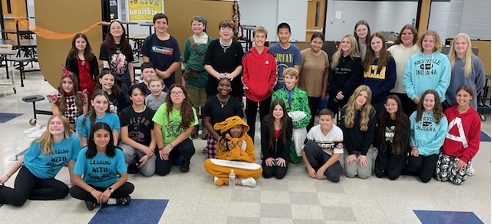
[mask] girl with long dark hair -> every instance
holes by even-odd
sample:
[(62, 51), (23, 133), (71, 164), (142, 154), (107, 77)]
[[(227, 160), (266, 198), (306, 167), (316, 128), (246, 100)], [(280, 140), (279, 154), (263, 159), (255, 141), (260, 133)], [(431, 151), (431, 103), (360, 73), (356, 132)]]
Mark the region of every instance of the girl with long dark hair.
[(380, 178), (386, 176), (391, 180), (396, 180), (400, 175), (404, 167), (409, 149), (410, 129), (410, 121), (403, 111), (401, 102), (398, 96), (394, 95), (389, 95), (384, 102), (384, 109), (381, 113), (379, 119), (378, 127), (376, 135), (376, 143), (375, 145), (378, 150), (378, 154), (375, 163), (374, 171), (376, 176)]
[(262, 167), (263, 169), (263, 177), (268, 178), (273, 176), (278, 179), (282, 179), (286, 175), (288, 167), (289, 161), (290, 146), (292, 142), (293, 123), (291, 118), (288, 116), (285, 104), (282, 99), (276, 99), (272, 101), (269, 114), (264, 119), (261, 131), (261, 149), (263, 157)]
[(88, 146), (82, 149), (78, 156), (74, 172), (74, 177), (75, 185), (70, 190), (70, 195), (75, 198), (80, 200), (84, 200), (87, 207), (91, 212), (97, 204), (121, 204), (128, 205), (131, 201), (130, 195), (134, 189), (134, 185), (128, 182), (127, 169), (123, 153), (120, 148), (118, 148), (111, 143), (114, 142), (111, 127), (107, 124), (103, 122), (99, 122), (92, 125)]
[(89, 43), (88, 39), (86, 35), (82, 33), (77, 33), (72, 40), (72, 47), (67, 56), (65, 64), (67, 70), (72, 72), (76, 75), (78, 83), (78, 89), (81, 91), (87, 91), (88, 98), (90, 99), (95, 86), (95, 82), (96, 78), (99, 73), (98, 61), (94, 54), (92, 53), (92, 49)]

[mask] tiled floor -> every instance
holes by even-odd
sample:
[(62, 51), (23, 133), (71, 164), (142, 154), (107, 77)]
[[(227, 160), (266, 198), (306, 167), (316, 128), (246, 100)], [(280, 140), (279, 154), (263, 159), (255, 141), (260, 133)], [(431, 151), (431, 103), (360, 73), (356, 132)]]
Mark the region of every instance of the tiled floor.
[[(480, 144), (481, 149), (473, 161), (476, 175), (470, 178), (461, 186), (456, 186), (450, 183), (443, 183), (433, 180), (426, 184), (420, 183), (415, 177), (403, 176), (396, 181), (371, 177), (365, 180), (342, 177), (340, 183), (331, 183), (326, 180), (314, 180), (308, 177), (303, 164), (290, 166), (287, 176), (282, 180), (260, 178), (255, 188), (238, 187), (232, 191), (227, 187), (219, 187), (214, 185), (211, 177), (204, 171), (203, 164), (206, 155), (200, 152), (205, 145), (205, 140), (195, 140), (196, 153), (192, 160), (190, 173), (181, 174), (176, 166), (167, 177), (156, 176), (148, 178), (133, 174), (128, 178), (135, 186), (134, 199), (168, 199), (167, 207), (160, 219), (160, 223), (421, 223), (414, 210), (458, 211), (472, 212), (484, 223), (491, 223), (491, 185), (490, 142), (484, 142)], [(21, 98), (25, 95), (54, 93), (54, 89), (45, 81), (39, 73), (29, 73), (25, 82), (26, 87), (22, 88), (17, 84), (18, 93), (14, 95), (11, 89), (0, 93), (0, 113), (22, 113), (24, 114), (0, 125), (0, 175), (4, 174), (14, 162), (7, 160), (27, 148), (31, 140), (24, 135), (22, 131), (31, 127), (28, 122), (32, 115), (32, 105), (22, 102)], [(90, 213), (83, 203), (69, 196), (61, 201), (28, 201), (21, 209), (6, 205), (0, 207), (0, 223), (88, 223), (98, 211), (99, 207)], [(57, 178), (69, 184), (67, 169), (62, 169)], [(490, 136), (490, 115), (483, 125), (482, 130)], [(37, 104), (39, 109), (50, 109), (47, 100)], [(115, 221), (124, 222), (119, 214), (115, 212)], [(46, 122), (48, 116), (39, 115), (40, 122)], [(14, 177), (7, 182), (7, 186), (13, 186)], [(256, 137), (256, 147), (259, 152), (259, 137)], [(140, 212), (134, 215), (146, 216), (145, 212)], [(439, 223), (445, 223), (450, 220), (441, 219)]]

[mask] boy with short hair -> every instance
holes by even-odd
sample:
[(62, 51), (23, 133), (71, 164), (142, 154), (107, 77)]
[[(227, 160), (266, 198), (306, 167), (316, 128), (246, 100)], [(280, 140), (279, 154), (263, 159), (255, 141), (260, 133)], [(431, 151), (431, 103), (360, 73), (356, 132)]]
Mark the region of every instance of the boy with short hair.
[(124, 154), (125, 162), (129, 164), (128, 173), (134, 174), (140, 171), (145, 176), (152, 176), (155, 171), (155, 161), (156, 157), (154, 153), (156, 146), (156, 142), (153, 127), (154, 123), (152, 120), (154, 113), (151, 109), (145, 106), (144, 102), (146, 98), (143, 86), (138, 84), (133, 84), (129, 89), (128, 93), (132, 101), (132, 105), (122, 110), (119, 115), (121, 127), (121, 142), (120, 146)]
[(300, 69), (300, 65), (302, 64), (302, 60), (299, 48), (295, 45), (288, 43), (291, 36), (291, 29), (288, 23), (280, 23), (277, 28), (277, 35), (279, 39), (278, 43), (271, 46), (269, 51), (275, 56), (277, 65), (277, 82), (274, 88), (275, 91), (281, 89), (284, 85), (283, 73), (284, 69), (291, 67), (295, 68), (299, 73)]
[(291, 144), (289, 155), (290, 162), (297, 164), (302, 161), (301, 153), (305, 138), (307, 133), (306, 128), (309, 123), (311, 118), (311, 114), (308, 102), (308, 97), (306, 92), (296, 87), (296, 85), (299, 79), (299, 72), (294, 68), (286, 68), (283, 72), (283, 76), (285, 83), (284, 87), (274, 92), (272, 96), (272, 100), (278, 99), (282, 99), (286, 106), (287, 111), (293, 120), (293, 144)]
[(149, 82), (152, 77), (156, 76), (156, 72), (154, 67), (152, 63), (150, 62), (143, 62), (141, 66), (141, 75), (143, 79), (141, 83), (138, 84), (142, 85), (145, 89), (146, 91), (146, 95), (149, 95), (151, 92), (149, 88)]
[(155, 111), (166, 101), (166, 93), (162, 91), (165, 87), (163, 80), (158, 76), (155, 76), (150, 78), (149, 83), (149, 88), (151, 92), (145, 99), (145, 104), (150, 108)]
[(260, 113), (260, 120), (262, 121), (264, 117), (268, 114), (270, 106), (271, 98), (276, 81), (276, 66), (275, 57), (269, 52), (269, 48), (263, 45), (267, 38), (267, 30), (261, 26), (257, 26), (253, 31), (253, 39), (256, 45), (250, 49), (244, 56), (242, 61), (243, 69), (243, 83), (246, 89), (246, 114), (247, 122), (250, 127), (248, 134), (254, 141), (256, 116), (259, 103)]
[(156, 75), (164, 79), (164, 83), (166, 86), (170, 86), (175, 83), (175, 70), (179, 68), (180, 66), (181, 57), (178, 43), (174, 37), (167, 33), (168, 24), (168, 17), (162, 13), (157, 13), (153, 18), (153, 24), (155, 31), (155, 33), (146, 38), (143, 44), (141, 51), (144, 62), (152, 62), (156, 69)]
[(307, 167), (309, 177), (321, 180), (325, 175), (330, 182), (339, 182), (340, 177), (343, 173), (343, 168), (339, 160), (340, 156), (342, 155), (344, 150), (343, 139), (343, 133), (340, 128), (333, 124), (333, 120), (334, 114), (329, 109), (325, 108), (319, 112), (319, 124), (311, 128), (307, 136), (305, 146), (302, 152), (302, 157)]
[[(194, 34), (184, 41), (183, 63), (185, 68), (182, 78), (182, 85), (187, 87), (188, 91), (188, 95), (195, 107), (198, 117), (201, 118), (201, 112), (207, 99), (206, 88), (209, 74), (204, 68), (203, 62), (209, 43), (214, 40), (206, 33), (207, 20), (201, 16), (195, 16), (191, 21), (191, 27)], [(208, 132), (206, 128), (203, 128), (201, 137), (205, 139)], [(193, 132), (192, 135), (198, 134), (198, 125)]]

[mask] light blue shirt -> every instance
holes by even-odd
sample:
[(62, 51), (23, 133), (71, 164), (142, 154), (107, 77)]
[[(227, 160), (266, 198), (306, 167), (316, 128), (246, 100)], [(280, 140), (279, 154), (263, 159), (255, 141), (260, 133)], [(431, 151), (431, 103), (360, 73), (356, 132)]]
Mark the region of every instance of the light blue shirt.
[(38, 142), (33, 142), (24, 155), (25, 160), (23, 164), (32, 174), (41, 179), (49, 179), (54, 178), (63, 166), (70, 160), (75, 160), (80, 150), (80, 141), (77, 135), (72, 133), (69, 139), (64, 138), (61, 142), (55, 143), (53, 145), (53, 150), (51, 154), (45, 155), (41, 153), (42, 145)]
[(126, 173), (127, 169), (123, 153), (119, 148), (116, 148), (116, 152), (114, 157), (109, 157), (105, 154), (97, 153), (94, 157), (90, 159), (86, 157), (87, 147), (84, 147), (80, 152), (77, 159), (74, 171), (74, 174), (82, 175), (83, 179), (86, 184), (102, 188), (106, 188), (117, 181), (122, 173)]
[[(85, 114), (81, 115), (77, 118), (77, 120), (76, 131), (82, 136), (86, 138), (88, 138), (90, 131), (91, 124), (90, 123), (90, 116)], [(119, 133), (120, 129), (120, 123), (118, 115), (106, 112), (104, 116), (101, 118), (96, 118), (94, 123), (103, 122), (107, 124), (113, 129), (117, 130)], [(85, 125), (82, 125), (82, 123), (84, 116), (88, 116), (86, 120)]]

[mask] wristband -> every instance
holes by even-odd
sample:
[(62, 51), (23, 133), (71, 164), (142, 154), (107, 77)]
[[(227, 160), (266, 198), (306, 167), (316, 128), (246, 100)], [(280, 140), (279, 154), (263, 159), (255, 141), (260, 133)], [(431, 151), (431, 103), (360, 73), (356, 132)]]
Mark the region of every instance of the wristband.
[(4, 175), (7, 176), (8, 178), (12, 177), (7, 174)]
[(90, 193), (95, 189), (93, 188), (88, 192)]
[(161, 147), (163, 148), (158, 148), (159, 151), (161, 151), (166, 147)]
[(173, 147), (172, 143), (169, 143), (169, 145), (170, 145), (172, 149), (174, 149), (174, 145)]

